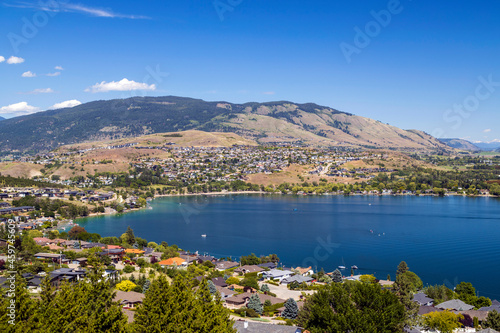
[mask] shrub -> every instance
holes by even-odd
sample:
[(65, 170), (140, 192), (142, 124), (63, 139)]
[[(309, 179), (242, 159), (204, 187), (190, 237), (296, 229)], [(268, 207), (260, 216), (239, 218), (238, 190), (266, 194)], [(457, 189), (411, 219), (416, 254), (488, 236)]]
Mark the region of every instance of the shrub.
[(238, 314), (244, 317), (247, 317), (256, 318), (260, 317), (258, 313), (254, 310), (250, 308), (248, 308), (242, 307), (244, 308), (236, 309), (235, 308), (234, 313)]
[(134, 290), (137, 286), (136, 284), (129, 280), (124, 280), (116, 285), (116, 289), (121, 291), (125, 291), (126, 292)]
[(123, 270), (124, 273), (131, 273), (135, 271), (135, 268), (134, 267), (130, 265), (126, 265)]
[(235, 284), (239, 284), (240, 280), (238, 278), (234, 277), (230, 277), (226, 279), (226, 283), (229, 285)]

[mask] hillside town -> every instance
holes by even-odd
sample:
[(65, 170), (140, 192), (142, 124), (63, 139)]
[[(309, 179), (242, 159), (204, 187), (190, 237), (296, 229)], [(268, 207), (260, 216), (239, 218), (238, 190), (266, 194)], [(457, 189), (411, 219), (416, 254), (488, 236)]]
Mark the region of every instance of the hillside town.
[[(395, 280), (380, 280), (369, 274), (356, 274), (357, 267), (346, 268), (342, 266), (332, 272), (316, 271), (311, 267), (285, 267), (276, 254), (258, 257), (253, 254), (239, 258), (219, 258), (206, 254), (191, 253), (164, 242), (160, 244), (149, 242), (136, 236), (131, 228), (119, 237), (99, 237), (92, 241), (83, 241), (86, 233), (85, 228), (75, 225), (61, 238), (62, 234), (42, 231), (40, 226), (30, 230), (21, 230), (23, 249), (16, 265), (26, 293), (33, 296), (41, 295), (47, 287), (56, 291), (68, 285), (86, 284), (96, 265), (104, 267), (99, 271), (102, 281), (111, 285), (115, 291), (113, 299), (126, 317), (129, 324), (133, 326), (137, 310), (141, 308), (151, 284), (163, 277), (172, 282), (181, 279), (194, 290), (205, 287), (229, 313), (236, 332), (308, 332), (299, 326), (304, 322), (301, 313), (310, 311), (307, 306), (308, 299), (328, 286), (341, 285), (368, 285), (379, 290), (398, 294), (405, 280), (408, 284), (410, 308), (414, 311), (415, 324), (412, 329), (406, 328), (406, 332), (434, 332), (435, 322), (442, 316), (450, 317), (456, 325), (454, 332), (496, 332), (490, 328), (484, 331), (480, 328), (492, 327), (500, 315), (500, 301), (476, 296), (472, 284), (463, 282), (451, 290), (444, 286), (424, 286), (421, 280), (402, 262), (398, 267)], [(0, 247), (5, 254), (0, 256), (0, 287), (6, 290), (10, 288), (8, 268), (12, 266), (12, 259), (7, 255), (9, 243), (4, 227)], [(16, 212), (21, 216), (27, 212)]]

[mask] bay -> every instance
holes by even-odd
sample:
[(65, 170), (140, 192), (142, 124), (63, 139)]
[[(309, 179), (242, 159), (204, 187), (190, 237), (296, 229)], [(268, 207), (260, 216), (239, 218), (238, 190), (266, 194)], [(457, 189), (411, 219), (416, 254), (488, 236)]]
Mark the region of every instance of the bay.
[(323, 268), (328, 272), (340, 265), (348, 267), (342, 273), (349, 276), (351, 264), (360, 267), (356, 274), (372, 274), (384, 280), (389, 273), (394, 280), (397, 266), (401, 260), (406, 261), (411, 270), (418, 274), (426, 284), (444, 284), (451, 288), (462, 281), (472, 282), (479, 295), (500, 299), (500, 200), (496, 198), (390, 196), (304, 196), (242, 195), (169, 197), (152, 200), (150, 209), (125, 214), (81, 219), (77, 221), (89, 232), (98, 233), (102, 236), (120, 236), (130, 225), (137, 236), (156, 242), (166, 241), (187, 250), (223, 257), (231, 256), (236, 259), (254, 252), (257, 256), (276, 253), (285, 266), (311, 266), (315, 269)]

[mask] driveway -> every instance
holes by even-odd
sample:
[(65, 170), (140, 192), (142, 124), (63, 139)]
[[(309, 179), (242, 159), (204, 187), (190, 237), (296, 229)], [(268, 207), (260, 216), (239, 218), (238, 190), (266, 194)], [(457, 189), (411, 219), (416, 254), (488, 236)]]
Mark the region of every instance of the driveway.
[[(269, 288), (272, 293), (276, 294), (276, 297), (287, 300), (287, 299), (292, 298), (297, 301), (300, 300), (300, 296), (302, 296), (302, 293), (306, 293), (308, 295), (312, 294), (315, 292), (311, 290), (303, 291), (299, 291), (289, 290), (286, 285), (274, 286), (276, 285), (268, 284)], [(259, 282), (259, 286), (263, 286), (261, 285), (265, 283)]]

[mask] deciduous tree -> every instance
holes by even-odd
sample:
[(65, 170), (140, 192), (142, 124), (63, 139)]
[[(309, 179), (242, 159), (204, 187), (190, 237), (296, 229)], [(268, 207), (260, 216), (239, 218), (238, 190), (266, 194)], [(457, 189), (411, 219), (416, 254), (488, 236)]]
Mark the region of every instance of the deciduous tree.
[(129, 280), (123, 280), (123, 281), (117, 284), (116, 287), (117, 290), (128, 292), (128, 291), (132, 291), (137, 285), (131, 281)]
[(433, 312), (423, 315), (425, 325), (431, 329), (438, 330), (442, 333), (452, 333), (453, 331), (461, 326), (459, 319), (463, 318), (462, 314), (461, 316), (447, 310), (440, 312)]

